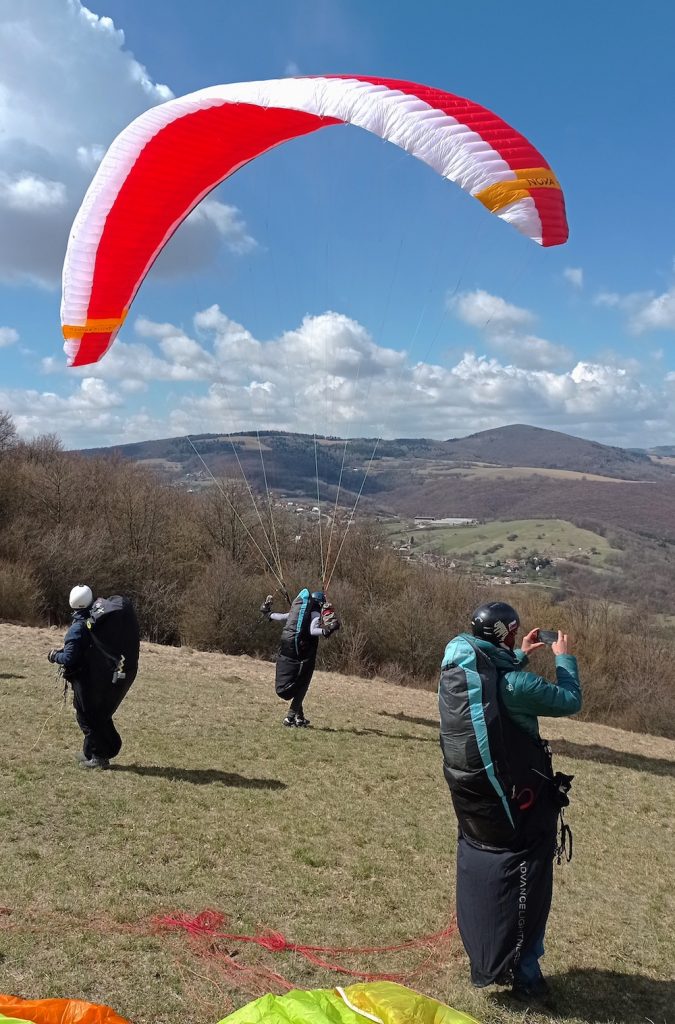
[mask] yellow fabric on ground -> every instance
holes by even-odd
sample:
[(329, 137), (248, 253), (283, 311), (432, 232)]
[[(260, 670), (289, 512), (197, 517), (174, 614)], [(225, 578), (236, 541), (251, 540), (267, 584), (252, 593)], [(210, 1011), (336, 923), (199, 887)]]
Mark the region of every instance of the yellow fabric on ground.
[(448, 1006), (405, 987), (391, 982), (356, 983), (343, 989), (304, 991), (298, 990), (279, 996), (269, 994), (254, 1001), (224, 1019), (220, 1024), (362, 1024), (367, 1019), (384, 1024), (479, 1024), (474, 1019)]

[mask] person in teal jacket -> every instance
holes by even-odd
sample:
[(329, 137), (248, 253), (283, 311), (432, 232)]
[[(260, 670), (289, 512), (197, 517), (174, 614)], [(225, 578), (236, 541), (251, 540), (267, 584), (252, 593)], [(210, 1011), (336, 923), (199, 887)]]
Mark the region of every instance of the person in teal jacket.
[(571, 778), (553, 772), (549, 747), (540, 737), (538, 718), (571, 716), (581, 710), (582, 698), (576, 658), (569, 651), (569, 637), (560, 631), (551, 646), (555, 659), (555, 683), (527, 669), (529, 654), (546, 647), (538, 627), (528, 631), (517, 650), (514, 645), (520, 622), (517, 611), (502, 601), (479, 606), (471, 618), (471, 633), (460, 634), (447, 644), (442, 664), (439, 697), (444, 770), (459, 823), (457, 862), (457, 910), (459, 930), (470, 960), (472, 980), (478, 987), (510, 981), (514, 996), (527, 1002), (551, 998), (539, 965), (551, 901), (558, 818)]

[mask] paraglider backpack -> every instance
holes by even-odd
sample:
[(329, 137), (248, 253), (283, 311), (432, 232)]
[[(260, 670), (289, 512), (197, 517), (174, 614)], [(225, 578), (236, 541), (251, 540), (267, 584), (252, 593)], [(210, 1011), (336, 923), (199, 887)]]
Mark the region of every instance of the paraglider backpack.
[(114, 596), (109, 598), (98, 598), (92, 606), (86, 623), (92, 643), (90, 649), (90, 672), (93, 678), (106, 679), (114, 685), (132, 682), (137, 670), (140, 644), (140, 631), (135, 611), (131, 602), (127, 597)]
[(499, 689), (501, 673), (487, 656), (467, 638), (463, 636), (457, 659), (443, 665), (439, 687), (440, 737), (444, 761), (444, 771), (462, 833), (479, 844), (507, 848), (523, 826), (541, 813), (552, 813), (552, 801), (540, 797), (547, 793), (553, 780), (549, 745), (520, 729), (502, 707)]

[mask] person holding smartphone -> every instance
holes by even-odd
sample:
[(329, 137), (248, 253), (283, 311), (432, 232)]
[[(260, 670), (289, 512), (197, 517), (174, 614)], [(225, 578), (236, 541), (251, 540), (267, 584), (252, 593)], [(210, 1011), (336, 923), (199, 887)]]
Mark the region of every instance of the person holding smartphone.
[[(571, 777), (553, 773), (550, 749), (540, 736), (538, 717), (567, 717), (581, 710), (582, 698), (576, 657), (571, 654), (568, 634), (531, 628), (518, 649), (514, 646), (521, 619), (515, 609), (501, 601), (481, 605), (471, 616), (471, 630), (452, 639), (446, 647), (441, 669), (439, 704), (444, 768), (459, 826), (457, 857), (457, 916), (460, 933), (470, 961), (473, 985), (512, 984), (512, 994), (520, 1001), (549, 1003), (551, 993), (539, 966), (552, 896), (554, 858), (561, 808), (566, 805)], [(549, 645), (555, 657), (555, 681), (526, 670), (529, 654)]]

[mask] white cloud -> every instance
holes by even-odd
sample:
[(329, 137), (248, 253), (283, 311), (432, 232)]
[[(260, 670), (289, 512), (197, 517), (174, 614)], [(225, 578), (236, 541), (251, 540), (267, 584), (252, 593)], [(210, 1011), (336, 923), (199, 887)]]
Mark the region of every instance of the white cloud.
[(118, 430), (120, 419), (114, 411), (123, 406), (123, 399), (98, 378), (86, 377), (80, 381), (78, 387), (65, 396), (49, 391), (41, 393), (35, 390), (0, 390), (0, 408), (11, 413), (20, 433), (28, 437), (38, 434), (55, 432), (64, 439), (76, 438), (84, 445), (90, 435), (105, 434), (114, 425)]
[(16, 343), (19, 339), (19, 333), (13, 328), (4, 326), (0, 326), (0, 348), (4, 348)]
[(76, 151), (78, 162), (88, 171), (94, 171), (99, 165), (105, 154), (105, 148), (101, 145), (93, 144), (91, 145), (84, 145), (78, 146)]
[(225, 204), (214, 199), (206, 199), (190, 214), (189, 221), (193, 223), (204, 223), (212, 224), (231, 250), (238, 253), (244, 254), (255, 248), (257, 244), (254, 238), (249, 235), (244, 221), (239, 210), (233, 206)]
[(621, 306), (622, 301), (621, 297), (618, 293), (610, 292), (600, 292), (595, 296), (594, 301), (595, 305), (602, 306), (609, 308), (616, 308)]
[(160, 339), (180, 333), (180, 329), (169, 323), (159, 323), (140, 316), (135, 322), (134, 327), (135, 333), (142, 337), (149, 338), (156, 338)]
[(565, 346), (556, 344), (532, 334), (521, 334), (515, 332), (500, 334), (493, 334), (488, 339), (491, 347), (498, 349), (514, 364), (535, 369), (548, 369), (570, 364), (573, 358), (571, 350)]
[(129, 379), (120, 381), (119, 384), (120, 390), (127, 394), (137, 394), (148, 390), (148, 385), (144, 381)]
[(62, 182), (49, 181), (31, 174), (24, 174), (13, 178), (4, 174), (0, 174), (0, 208), (28, 213), (41, 211), (50, 207), (63, 207), (66, 202), (66, 190)]
[(0, 389), (0, 408), (11, 413), (21, 437), (30, 438), (41, 434), (56, 433), (67, 447), (82, 448), (128, 443), (165, 435), (170, 423), (151, 414), (147, 409), (136, 407), (137, 387), (126, 382), (121, 382), (120, 389), (126, 393), (133, 392), (134, 407), (127, 408), (125, 397), (112, 390), (99, 378), (84, 378), (69, 386), (64, 394), (47, 391), (8, 389)]
[(634, 332), (639, 334), (652, 330), (675, 330), (675, 284), (668, 291), (652, 298), (636, 311), (631, 318), (630, 327)]
[(583, 268), (565, 268), (563, 272), (563, 276), (575, 289), (583, 289)]
[(289, 60), (286, 64), (284, 70), (284, 76), (295, 77), (300, 76), (301, 72), (299, 66), (294, 60)]
[[(124, 35), (109, 17), (99, 17), (76, 0), (0, 0), (0, 263), (0, 282), (11, 283), (31, 282), (52, 287), (58, 286), (70, 226), (94, 171), (113, 138), (142, 111), (173, 96), (168, 86), (154, 82), (148, 72), (125, 47)], [(176, 274), (208, 264), (225, 243), (234, 252), (248, 251), (254, 244), (238, 211), (210, 198), (204, 206), (183, 225), (153, 269), (152, 274)]]
[[(675, 429), (675, 397), (670, 384), (648, 386), (641, 378), (642, 367), (636, 362), (619, 363), (610, 353), (606, 360), (554, 366), (570, 354), (533, 335), (517, 334), (496, 358), (467, 352), (452, 365), (411, 364), (403, 352), (376, 344), (361, 323), (333, 311), (306, 318), (296, 327), (271, 340), (261, 341), (214, 305), (194, 315), (195, 335), (178, 326), (141, 319), (135, 325), (138, 340), (118, 340), (96, 369), (101, 385), (119, 390), (107, 392), (127, 402), (123, 389), (145, 388), (167, 408), (166, 382), (171, 383), (171, 408), (159, 419), (142, 410), (145, 419), (139, 421), (133, 412), (134, 394), (123, 411), (106, 409), (109, 443), (121, 442), (142, 424), (153, 423), (149, 436), (166, 436), (191, 432), (251, 429), (282, 429), (350, 436), (454, 436), (511, 422), (523, 422), (586, 435), (618, 444), (658, 443)], [(525, 345), (521, 366), (512, 356), (513, 345)], [(55, 370), (53, 359), (44, 368)]]
[(492, 295), (481, 289), (470, 292), (461, 293), (449, 300), (450, 307), (463, 322), (480, 330), (486, 330), (490, 325), (493, 330), (510, 329), (527, 326), (533, 323), (536, 319), (530, 311), (513, 305), (500, 297)]
[(628, 327), (631, 332), (638, 335), (655, 330), (675, 330), (675, 284), (659, 295), (654, 292), (634, 292), (623, 295), (613, 292), (600, 292), (595, 298), (595, 305), (617, 309), (626, 314)]
[(510, 362), (534, 369), (544, 369), (562, 366), (571, 362), (572, 355), (569, 349), (525, 331), (537, 319), (531, 311), (511, 304), (500, 297), (481, 290), (459, 294), (448, 301), (449, 307), (461, 321), (478, 330), (484, 337), (484, 342), (492, 348), (504, 353)]

